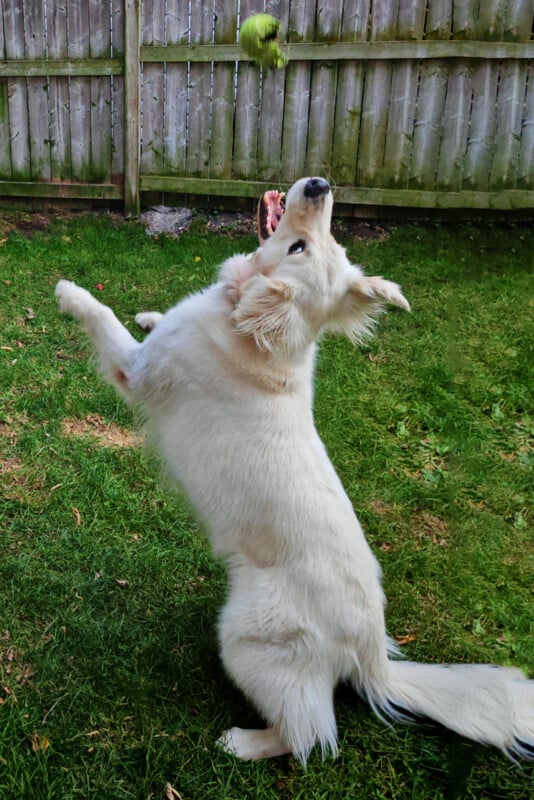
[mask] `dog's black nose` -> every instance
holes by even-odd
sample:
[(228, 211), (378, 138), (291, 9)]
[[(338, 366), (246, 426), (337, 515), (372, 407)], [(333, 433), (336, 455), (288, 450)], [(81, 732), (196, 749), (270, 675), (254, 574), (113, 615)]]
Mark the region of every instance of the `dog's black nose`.
[(307, 198), (315, 198), (323, 194), (327, 194), (330, 190), (330, 186), (328, 182), (321, 178), (315, 177), (308, 180), (304, 188), (304, 196)]

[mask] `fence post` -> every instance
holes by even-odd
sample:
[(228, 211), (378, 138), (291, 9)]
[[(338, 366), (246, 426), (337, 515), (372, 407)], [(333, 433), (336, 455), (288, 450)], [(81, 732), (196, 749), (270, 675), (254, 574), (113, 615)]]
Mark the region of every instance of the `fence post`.
[(130, 216), (138, 216), (140, 208), (139, 172), (140, 164), (140, 0), (125, 0), (124, 6), (125, 16), (125, 42), (124, 53), (125, 65), (124, 70), (125, 92), (124, 149), (124, 199), (125, 213)]

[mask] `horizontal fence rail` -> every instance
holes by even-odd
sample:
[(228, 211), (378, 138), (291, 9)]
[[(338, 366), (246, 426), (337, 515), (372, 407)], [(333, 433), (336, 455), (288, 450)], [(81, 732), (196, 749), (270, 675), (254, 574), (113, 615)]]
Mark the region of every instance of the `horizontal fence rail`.
[[(274, 185), (284, 188), (304, 174), (323, 174), (336, 185), (336, 200), (347, 205), (513, 210), (534, 208), (534, 0), (357, 0), (290, 2), (273, 0), (101, 0), (28, 3), (21, 0), (2, 0), (0, 43), (0, 196), (124, 201), (127, 213), (138, 213), (142, 193), (182, 194), (232, 198), (255, 196)], [(261, 70), (239, 49), (239, 22), (264, 8), (281, 21), (282, 44), (289, 63), (284, 70)]]

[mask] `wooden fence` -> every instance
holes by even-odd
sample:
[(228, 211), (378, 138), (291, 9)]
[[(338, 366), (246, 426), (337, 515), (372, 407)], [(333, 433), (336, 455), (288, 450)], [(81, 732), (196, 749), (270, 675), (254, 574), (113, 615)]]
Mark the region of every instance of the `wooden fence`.
[[(343, 203), (397, 206), (517, 209), (534, 207), (534, 0), (266, 0), (0, 0), (0, 196), (123, 200), (128, 213), (138, 212), (141, 192), (163, 192), (232, 197), (257, 196), (265, 187), (286, 186), (305, 173), (327, 176), (337, 187), (336, 198)], [(281, 20), (283, 45), (290, 62), (285, 70), (261, 71), (241, 53), (237, 44), (240, 20), (265, 9)]]

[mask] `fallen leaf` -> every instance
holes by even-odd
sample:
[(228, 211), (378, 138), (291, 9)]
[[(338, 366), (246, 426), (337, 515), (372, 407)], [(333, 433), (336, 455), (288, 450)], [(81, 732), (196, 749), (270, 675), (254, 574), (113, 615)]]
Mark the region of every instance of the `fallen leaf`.
[(30, 320), (35, 318), (36, 317), (36, 313), (34, 311), (31, 307), (28, 307), (24, 309), (24, 310), (26, 314), (26, 319)]
[(12, 351), (13, 349), (12, 347), (8, 346), (0, 346), (0, 350), (7, 351)]
[(402, 636), (395, 637), (395, 641), (399, 646), (403, 646), (408, 644), (416, 640), (416, 636), (414, 635), (408, 635), (410, 634)]
[(50, 742), (45, 736), (41, 736), (34, 732), (32, 736), (32, 750), (35, 752), (41, 752), (45, 753), (50, 746)]
[(82, 525), (82, 521), (81, 516), (79, 510), (75, 507), (71, 509), (75, 517), (76, 521), (76, 527), (80, 527)]
[(119, 586), (121, 587), (125, 587), (129, 585), (129, 581), (124, 579), (115, 579), (115, 583)]

